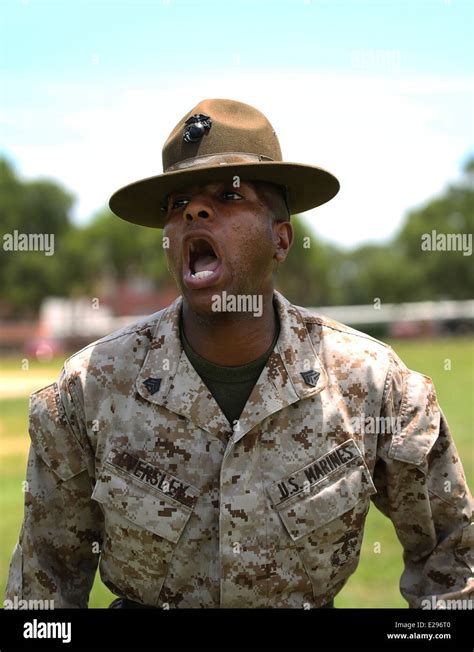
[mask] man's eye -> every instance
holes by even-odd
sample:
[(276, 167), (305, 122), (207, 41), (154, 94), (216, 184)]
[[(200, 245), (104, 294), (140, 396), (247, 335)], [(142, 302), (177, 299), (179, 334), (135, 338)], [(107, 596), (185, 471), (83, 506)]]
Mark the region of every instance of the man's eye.
[(239, 200), (244, 198), (238, 193), (231, 191), (227, 191), (222, 193), (222, 196), (226, 198), (227, 199), (237, 199)]
[(176, 200), (171, 203), (171, 209), (174, 209), (182, 207), (185, 205), (189, 202), (189, 200), (184, 198), (181, 198)]

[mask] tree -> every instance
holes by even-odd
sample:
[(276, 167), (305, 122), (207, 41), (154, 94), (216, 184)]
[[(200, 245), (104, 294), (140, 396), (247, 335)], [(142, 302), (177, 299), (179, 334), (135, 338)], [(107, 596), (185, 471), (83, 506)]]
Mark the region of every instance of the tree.
[[(472, 263), (472, 236), (474, 229), (474, 157), (465, 164), (463, 177), (455, 184), (449, 187), (443, 195), (428, 202), (424, 207), (410, 212), (401, 230), (394, 240), (394, 244), (406, 258), (412, 267), (419, 266), (422, 270), (422, 288), (413, 288), (411, 295), (426, 299), (465, 299), (472, 298), (474, 286), (474, 267)], [(442, 250), (447, 247), (455, 245), (456, 250)]]
[[(460, 299), (471, 298), (474, 285), (474, 267), (468, 251), (423, 250), (422, 243), (427, 234), (458, 234), (467, 245), (474, 229), (474, 157), (466, 163), (462, 178), (443, 193), (407, 215), (397, 235), (385, 244), (362, 244), (349, 252), (322, 241), (301, 217), (293, 215), (294, 243), (286, 260), (277, 273), (277, 288), (296, 304), (311, 306), (372, 303), (377, 296), (384, 302), (399, 302), (448, 298)], [(74, 197), (58, 184), (47, 180), (24, 181), (18, 178), (11, 164), (0, 158), (0, 217), (3, 236), (16, 232), (30, 234), (55, 234), (54, 255), (46, 257), (43, 251), (9, 251), (3, 248), (0, 275), (3, 291), (3, 314), (34, 317), (43, 298), (50, 295), (60, 296), (99, 295), (104, 279), (123, 280), (130, 277), (149, 278), (159, 288), (172, 284), (166, 266), (162, 230), (137, 226), (121, 220), (106, 209), (101, 210), (84, 226), (75, 226), (69, 217)]]
[(118, 218), (108, 209), (104, 209), (96, 214), (90, 223), (79, 229), (67, 239), (66, 247), (69, 260), (75, 261), (68, 279), (68, 285), (72, 286), (79, 279), (82, 284), (89, 288), (93, 287), (95, 282), (106, 275), (120, 281), (132, 276), (148, 277), (158, 285), (168, 280), (168, 276), (163, 245), (163, 230), (137, 226)]
[[(0, 281), (3, 291), (4, 311), (11, 316), (32, 316), (36, 313), (43, 298), (49, 294), (57, 294), (63, 291), (61, 275), (62, 262), (58, 254), (64, 237), (73, 229), (69, 214), (73, 204), (73, 196), (57, 184), (49, 180), (20, 181), (11, 165), (6, 159), (0, 159), (0, 220), (2, 227), (2, 263), (0, 271)], [(19, 250), (16, 245), (12, 248), (12, 243), (15, 232), (20, 235), (48, 238), (42, 241), (54, 245), (53, 255), (46, 255), (44, 250)]]
[(322, 242), (302, 219), (298, 216), (292, 216), (291, 221), (293, 226), (294, 236), (293, 244), (287, 257), (278, 270), (277, 279), (277, 288), (291, 301), (299, 305), (321, 305), (329, 303), (333, 294), (331, 275), (331, 268), (333, 264), (333, 256), (338, 252), (336, 248)]

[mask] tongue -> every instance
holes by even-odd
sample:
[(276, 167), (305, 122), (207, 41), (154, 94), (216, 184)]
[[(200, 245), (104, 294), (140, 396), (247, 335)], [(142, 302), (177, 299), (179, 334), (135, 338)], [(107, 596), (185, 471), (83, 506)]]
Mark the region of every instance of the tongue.
[(214, 271), (217, 267), (219, 263), (218, 259), (214, 256), (210, 255), (203, 255), (198, 257), (194, 263), (195, 272), (201, 272), (206, 270), (210, 271)]

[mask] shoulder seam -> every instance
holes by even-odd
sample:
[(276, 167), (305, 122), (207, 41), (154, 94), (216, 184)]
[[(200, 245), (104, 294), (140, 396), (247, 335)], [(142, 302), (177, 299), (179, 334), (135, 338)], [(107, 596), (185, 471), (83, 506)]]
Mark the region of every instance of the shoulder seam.
[(146, 322), (139, 326), (137, 325), (136, 327), (130, 326), (129, 330), (127, 330), (116, 335), (111, 334), (106, 336), (88, 344), (78, 351), (74, 353), (65, 360), (64, 365), (65, 365), (71, 360), (78, 355), (92, 347), (95, 347), (121, 338), (131, 334), (135, 332), (136, 333), (145, 330), (151, 326), (156, 326), (161, 319), (161, 315), (150, 322)]
[(381, 410), (386, 403), (388, 399), (391, 388), (391, 381), (393, 376), (394, 368), (394, 363), (393, 359), (392, 359), (388, 368), (385, 381), (384, 386), (381, 403)]
[(320, 318), (316, 317), (308, 318), (302, 316), (305, 322), (310, 323), (315, 323), (320, 325), (323, 327), (339, 332), (369, 340), (389, 350), (392, 348), (387, 344), (369, 335), (365, 334), (361, 332), (354, 332), (351, 330), (347, 330), (333, 326), (329, 324), (324, 320)]

